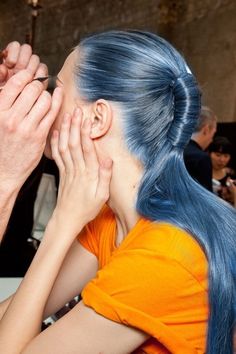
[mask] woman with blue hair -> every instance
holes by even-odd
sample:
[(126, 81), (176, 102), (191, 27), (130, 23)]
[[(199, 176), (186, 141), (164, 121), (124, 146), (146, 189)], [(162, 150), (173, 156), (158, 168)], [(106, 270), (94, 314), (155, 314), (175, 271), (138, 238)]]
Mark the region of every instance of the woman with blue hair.
[[(110, 31), (90, 36), (83, 40), (67, 59), (57, 80), (64, 93), (64, 102), (50, 133), (51, 149), (47, 143), (46, 153), (54, 158), (60, 170), (60, 185), (57, 205), (45, 232), (45, 236), (28, 272), (16, 294), (2, 304), (3, 319), (0, 323), (0, 350), (6, 354), (21, 353), (27, 354), (118, 353), (232, 354), (236, 306), (236, 217), (235, 210), (199, 185), (187, 173), (183, 160), (183, 151), (193, 132), (200, 111), (200, 94), (195, 79), (181, 55), (165, 40), (151, 33), (136, 31)], [(82, 290), (82, 301), (66, 315), (39, 335), (41, 319), (53, 313)]]

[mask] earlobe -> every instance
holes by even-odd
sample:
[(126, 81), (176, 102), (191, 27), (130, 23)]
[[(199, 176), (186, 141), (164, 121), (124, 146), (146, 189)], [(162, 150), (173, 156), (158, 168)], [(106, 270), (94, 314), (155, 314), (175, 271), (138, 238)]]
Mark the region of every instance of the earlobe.
[(93, 112), (92, 125), (90, 137), (93, 139), (99, 138), (103, 136), (108, 132), (111, 125), (112, 119), (112, 108), (109, 102), (103, 99), (99, 99), (94, 103), (93, 108)]

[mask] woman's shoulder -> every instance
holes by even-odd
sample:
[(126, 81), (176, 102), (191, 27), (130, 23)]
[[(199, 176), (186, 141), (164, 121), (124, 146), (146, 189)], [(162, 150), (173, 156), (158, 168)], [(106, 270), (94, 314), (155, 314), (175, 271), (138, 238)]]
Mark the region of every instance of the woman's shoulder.
[(198, 250), (201, 254), (203, 252), (199, 244), (191, 234), (185, 230), (181, 228), (176, 225), (170, 223), (159, 221), (154, 222), (143, 218), (141, 218), (137, 224), (131, 232), (133, 235), (132, 239), (134, 243), (139, 243), (143, 244), (143, 246), (156, 248), (158, 250), (166, 250), (168, 247), (169, 254), (173, 254), (177, 251), (185, 248), (194, 250)]
[(157, 258), (166, 259), (167, 262), (176, 262), (190, 272), (196, 274), (205, 274), (207, 270), (207, 260), (204, 252), (197, 241), (190, 233), (175, 225), (164, 222), (152, 222), (145, 219), (141, 219), (132, 232), (124, 241), (121, 245), (121, 248), (137, 250), (143, 252), (147, 252), (147, 254), (153, 255)]

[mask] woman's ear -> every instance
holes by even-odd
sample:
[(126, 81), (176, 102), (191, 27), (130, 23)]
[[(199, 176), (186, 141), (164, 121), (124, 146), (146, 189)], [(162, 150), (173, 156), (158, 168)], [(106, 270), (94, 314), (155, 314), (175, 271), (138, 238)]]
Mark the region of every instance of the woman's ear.
[(99, 99), (93, 104), (92, 115), (92, 124), (90, 138), (95, 139), (104, 136), (108, 131), (111, 125), (112, 119), (112, 108), (109, 102), (103, 99)]

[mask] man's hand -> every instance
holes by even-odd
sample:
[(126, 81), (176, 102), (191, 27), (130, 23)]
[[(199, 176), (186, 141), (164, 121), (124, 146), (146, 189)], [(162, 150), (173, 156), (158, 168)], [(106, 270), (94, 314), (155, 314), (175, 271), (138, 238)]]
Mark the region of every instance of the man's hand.
[(29, 69), (20, 71), (9, 79), (0, 93), (0, 188), (7, 190), (12, 189), (15, 185), (15, 188), (20, 188), (23, 183), (38, 163), (43, 153), (48, 133), (51, 126), (60, 108), (62, 97), (62, 92), (58, 87), (51, 98), (50, 94), (44, 90), (43, 84), (37, 80), (33, 80), (33, 74)]
[(47, 83), (42, 83), (34, 78), (48, 76), (48, 71), (46, 65), (40, 63), (39, 57), (33, 54), (30, 46), (25, 44), (21, 46), (18, 42), (12, 42), (1, 52), (0, 65), (0, 221), (0, 241), (7, 225), (12, 208), (19, 190), (26, 179), (37, 165), (43, 153), (48, 133), (51, 126), (59, 111), (62, 100), (62, 92), (59, 88), (55, 90), (52, 97), (45, 89)]
[(8, 79), (22, 69), (26, 69), (32, 72), (32, 74), (35, 74), (40, 64), (39, 56), (32, 54), (32, 49), (30, 45), (26, 44), (21, 45), (15, 41), (8, 44), (6, 48), (1, 52), (0, 71), (0, 87), (6, 83)]

